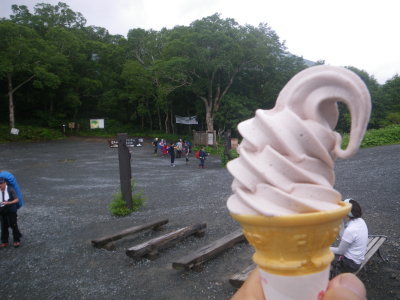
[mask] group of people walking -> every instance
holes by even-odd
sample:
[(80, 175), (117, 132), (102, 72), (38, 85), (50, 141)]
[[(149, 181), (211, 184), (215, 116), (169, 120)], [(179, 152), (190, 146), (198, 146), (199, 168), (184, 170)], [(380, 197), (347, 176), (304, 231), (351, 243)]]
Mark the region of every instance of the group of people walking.
[[(154, 154), (158, 154), (159, 149), (163, 156), (170, 156), (170, 166), (175, 168), (175, 159), (184, 157), (187, 165), (189, 161), (189, 155), (192, 151), (192, 146), (189, 141), (180, 139), (176, 142), (172, 142), (168, 144), (166, 140), (162, 139), (155, 138), (152, 143), (154, 151)], [(199, 160), (199, 168), (204, 168), (205, 157), (209, 154), (205, 152), (204, 147), (203, 147), (198, 151), (196, 152), (196, 156)]]

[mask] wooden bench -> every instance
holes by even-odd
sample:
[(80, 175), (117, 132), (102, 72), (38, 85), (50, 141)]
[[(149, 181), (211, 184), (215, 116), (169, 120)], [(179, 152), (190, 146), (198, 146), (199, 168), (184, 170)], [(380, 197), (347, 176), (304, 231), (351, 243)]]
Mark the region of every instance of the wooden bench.
[[(388, 261), (382, 256), (380, 248), (385, 241), (386, 241), (387, 237), (382, 235), (369, 235), (369, 239), (367, 247), (367, 251), (363, 262), (360, 267), (354, 274), (358, 274), (365, 266), (372, 257), (377, 253), (380, 258), (384, 261)], [(256, 268), (256, 264), (253, 263), (241, 271), (233, 275), (229, 280), (232, 286), (239, 288), (244, 282), (252, 271)]]
[(364, 267), (368, 262), (374, 255), (376, 253), (378, 253), (378, 255), (382, 260), (383, 261), (387, 261), (382, 255), (380, 248), (383, 244), (386, 241), (387, 237), (383, 235), (369, 235), (369, 240), (366, 253), (365, 258), (359, 269), (354, 274), (358, 274)]
[(241, 229), (238, 230), (219, 239), (212, 243), (201, 248), (194, 252), (187, 255), (172, 263), (172, 268), (179, 270), (188, 270), (192, 269), (196, 271), (200, 271), (203, 264), (207, 261), (221, 253), (225, 250), (234, 246), (235, 244), (246, 241), (246, 240)]
[(91, 242), (94, 247), (108, 249), (106, 250), (111, 250), (115, 249), (115, 245), (112, 243), (126, 236), (134, 234), (143, 231), (147, 229), (159, 230), (161, 226), (162, 226), (167, 223), (168, 223), (168, 219), (161, 219), (163, 220), (152, 221), (145, 224), (129, 228), (116, 233), (115, 234), (99, 238), (91, 241)]
[(197, 224), (182, 228), (164, 235), (147, 241), (141, 244), (132, 247), (126, 250), (126, 255), (133, 258), (138, 258), (145, 257), (149, 259), (156, 259), (159, 255), (159, 250), (167, 247), (191, 235), (194, 235), (199, 237), (204, 236), (205, 229), (206, 227), (206, 223)]

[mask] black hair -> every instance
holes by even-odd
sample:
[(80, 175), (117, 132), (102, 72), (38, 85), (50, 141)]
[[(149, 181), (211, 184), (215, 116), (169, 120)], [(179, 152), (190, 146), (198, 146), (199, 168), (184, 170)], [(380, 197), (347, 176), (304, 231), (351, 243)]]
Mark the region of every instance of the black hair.
[(362, 211), (361, 207), (358, 202), (352, 199), (352, 200), (348, 201), (352, 204), (351, 214), (353, 215), (353, 218), (360, 218), (362, 215)]

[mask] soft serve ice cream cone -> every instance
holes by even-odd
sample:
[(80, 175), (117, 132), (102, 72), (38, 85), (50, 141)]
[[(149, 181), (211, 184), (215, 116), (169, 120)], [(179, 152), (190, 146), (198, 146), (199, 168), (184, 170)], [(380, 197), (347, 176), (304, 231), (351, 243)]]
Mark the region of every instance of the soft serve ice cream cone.
[[(329, 267), (334, 255), (328, 250), (338, 233), (342, 218), (349, 212), (351, 205), (341, 202), (341, 194), (333, 188), (335, 178), (333, 168), (335, 158), (348, 158), (356, 152), (365, 132), (369, 118), (371, 107), (370, 97), (367, 88), (359, 77), (347, 69), (328, 66), (318, 66), (304, 70), (291, 79), (281, 92), (273, 109), (269, 110), (257, 110), (255, 117), (239, 124), (238, 129), (244, 139), (239, 147), (239, 157), (228, 164), (228, 169), (234, 177), (232, 185), (233, 194), (228, 200), (228, 208), (233, 218), (240, 222), (246, 237), (256, 250), (253, 259), (259, 266), (264, 290), (268, 300), (281, 299), (317, 299), (326, 289), (329, 276)], [(338, 117), (337, 101), (346, 104), (351, 114), (351, 127), (349, 144), (345, 150), (341, 150), (341, 136), (334, 131)]]
[(232, 214), (233, 218), (240, 222), (246, 237), (256, 250), (253, 260), (260, 268), (264, 291), (268, 300), (279, 299), (315, 299), (325, 291), (329, 275), (329, 266), (333, 256), (329, 248), (339, 231), (341, 220), (350, 209), (349, 205), (343, 203), (343, 206), (337, 209), (323, 212), (307, 213), (279, 216), (259, 216)]

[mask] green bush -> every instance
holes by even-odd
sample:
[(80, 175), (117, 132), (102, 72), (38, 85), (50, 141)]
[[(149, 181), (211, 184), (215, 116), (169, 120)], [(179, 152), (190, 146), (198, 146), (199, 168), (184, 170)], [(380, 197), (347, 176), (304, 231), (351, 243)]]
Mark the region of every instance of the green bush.
[(7, 125), (0, 125), (0, 143), (11, 142), (18, 142), (35, 141), (50, 140), (54, 140), (63, 139), (64, 135), (62, 134), (61, 130), (56, 130), (47, 128), (37, 127), (32, 126), (20, 125), (16, 126), (19, 130), (19, 135), (14, 135), (10, 133), (10, 127)]
[(393, 125), (383, 128), (379, 129), (375, 129), (367, 131), (361, 145), (361, 147), (369, 147), (385, 145), (396, 144), (400, 143), (400, 125)]
[(228, 156), (224, 154), (223, 148), (222, 147), (222, 152), (220, 154), (221, 160), (221, 164), (222, 166), (226, 166), (226, 165), (229, 161), (234, 159), (238, 157), (239, 155), (235, 149), (232, 149), (231, 148), (229, 158)]
[[(370, 147), (387, 145), (396, 144), (400, 144), (400, 125), (392, 125), (384, 128), (376, 129), (372, 129), (367, 131), (361, 144), (361, 148), (365, 148)], [(349, 139), (349, 134), (346, 134), (343, 136), (342, 147), (343, 148), (347, 147)]]
[(132, 195), (132, 209), (129, 209), (126, 204), (124, 198), (123, 200), (122, 192), (120, 191), (115, 194), (112, 201), (109, 206), (109, 208), (112, 214), (116, 216), (126, 216), (132, 213), (133, 212), (137, 211), (143, 206), (145, 202), (145, 198), (142, 192), (140, 192), (136, 191), (136, 184), (134, 180), (131, 181)]

